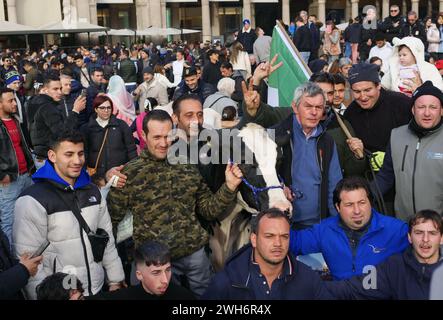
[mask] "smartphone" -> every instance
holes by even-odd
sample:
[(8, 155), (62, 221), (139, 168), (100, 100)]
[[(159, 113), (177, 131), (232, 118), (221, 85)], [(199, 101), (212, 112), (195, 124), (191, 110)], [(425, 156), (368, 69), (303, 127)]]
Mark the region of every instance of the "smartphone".
[(87, 89), (82, 89), (81, 94), (82, 97), (86, 97), (87, 95)]
[(40, 247), (35, 251), (31, 257), (32, 258), (34, 258), (38, 256), (42, 255), (42, 253), (46, 250), (50, 243), (48, 240), (45, 240), (44, 243), (42, 243)]

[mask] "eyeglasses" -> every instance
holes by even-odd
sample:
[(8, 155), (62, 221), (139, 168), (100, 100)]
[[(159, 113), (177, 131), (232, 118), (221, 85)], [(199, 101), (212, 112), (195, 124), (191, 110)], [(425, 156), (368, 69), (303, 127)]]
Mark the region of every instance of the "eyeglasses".
[(110, 106), (100, 106), (96, 108), (103, 111), (106, 110), (112, 110), (112, 107)]
[(398, 10), (390, 10), (390, 12), (398, 12)]

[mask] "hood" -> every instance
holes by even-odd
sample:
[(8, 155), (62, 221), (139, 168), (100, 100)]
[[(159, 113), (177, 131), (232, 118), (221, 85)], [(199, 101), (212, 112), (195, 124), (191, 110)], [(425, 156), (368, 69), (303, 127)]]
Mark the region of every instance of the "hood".
[[(32, 176), (32, 180), (36, 183), (47, 181), (51, 181), (63, 187), (70, 187), (69, 183), (62, 179), (56, 172), (51, 162), (47, 160), (44, 166), (41, 168)], [(73, 185), (74, 190), (77, 189), (82, 188), (90, 184), (91, 181), (89, 176), (86, 171), (82, 169), (81, 173), (74, 186)]]
[(391, 59), (395, 57), (397, 58), (397, 63), (398, 61), (398, 50), (399, 46), (404, 45), (406, 45), (412, 52), (415, 57), (416, 60), (418, 65), (422, 62), (424, 62), (425, 49), (422, 41), (419, 39), (415, 37), (405, 37), (401, 39), (395, 37), (392, 42), (394, 46), (393, 54)]

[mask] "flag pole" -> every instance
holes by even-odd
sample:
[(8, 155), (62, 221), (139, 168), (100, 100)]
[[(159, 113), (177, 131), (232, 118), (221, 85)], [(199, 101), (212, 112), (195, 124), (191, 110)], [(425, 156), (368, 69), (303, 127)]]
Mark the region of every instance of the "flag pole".
[(312, 72), (308, 66), (303, 59), (298, 50), (294, 44), (292, 40), (286, 31), (282, 23), (278, 20), (276, 20), (277, 27), (282, 31), (282, 33), (286, 39), (289, 43), (291, 47), (294, 51), (304, 66), (308, 72), (309, 76), (313, 75), (312, 74)]

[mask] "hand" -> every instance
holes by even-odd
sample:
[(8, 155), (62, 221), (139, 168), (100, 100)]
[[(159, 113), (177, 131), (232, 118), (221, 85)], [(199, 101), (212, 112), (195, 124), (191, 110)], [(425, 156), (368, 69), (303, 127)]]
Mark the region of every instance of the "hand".
[(294, 196), (292, 190), (286, 186), (284, 186), (284, 189), (283, 189), (285, 197), (286, 197), (288, 201), (292, 202), (294, 200)]
[(250, 79), (249, 85), (248, 89), (246, 86), (246, 82), (242, 81), (242, 89), (247, 112), (251, 117), (255, 116), (260, 106), (260, 100), (261, 102), (260, 94), (256, 91), (254, 90), (253, 85), (253, 79)]
[(414, 70), (415, 77), (411, 79), (411, 83), (410, 86), (412, 92), (416, 92), (414, 91), (423, 84), (423, 82), (420, 75), (418, 71)]
[(347, 139), (346, 141), (350, 149), (358, 159), (362, 159), (364, 155), (364, 147), (363, 143), (360, 139), (353, 137), (355, 138)]
[(72, 110), (77, 113), (79, 113), (85, 109), (86, 107), (86, 97), (84, 97), (80, 95), (75, 101)]
[(259, 85), (261, 81), (262, 80), (268, 77), (276, 70), (283, 65), (283, 61), (282, 61), (275, 65), (275, 63), (278, 57), (277, 53), (270, 62), (263, 63), (258, 66), (255, 70), (253, 76), (254, 81), (254, 85)]
[(117, 291), (118, 290), (123, 288), (127, 288), (127, 284), (123, 281), (118, 283), (113, 283), (109, 285), (109, 292)]
[(372, 44), (372, 43), (371, 39), (368, 39), (367, 44), (369, 46), (373, 45)]
[(38, 256), (34, 258), (31, 258), (32, 254), (26, 253), (20, 257), (19, 263), (25, 266), (29, 273), (31, 277), (35, 276), (38, 270), (38, 266), (41, 262), (43, 258), (43, 256)]
[(399, 26), (400, 21), (393, 23), (393, 27), (395, 27), (395, 28)]
[(118, 182), (116, 187), (119, 189), (123, 188), (126, 184), (127, 178), (127, 176), (121, 173), (121, 169), (122, 171), (124, 167), (122, 164), (121, 166), (112, 168), (106, 172), (106, 181), (110, 181), (114, 175), (118, 177)]
[(227, 186), (230, 191), (235, 192), (242, 181), (243, 174), (237, 164), (228, 163), (226, 167), (225, 173), (226, 183)]
[(3, 186), (8, 186), (11, 182), (10, 177), (11, 176), (7, 175), (0, 181), (0, 184)]

